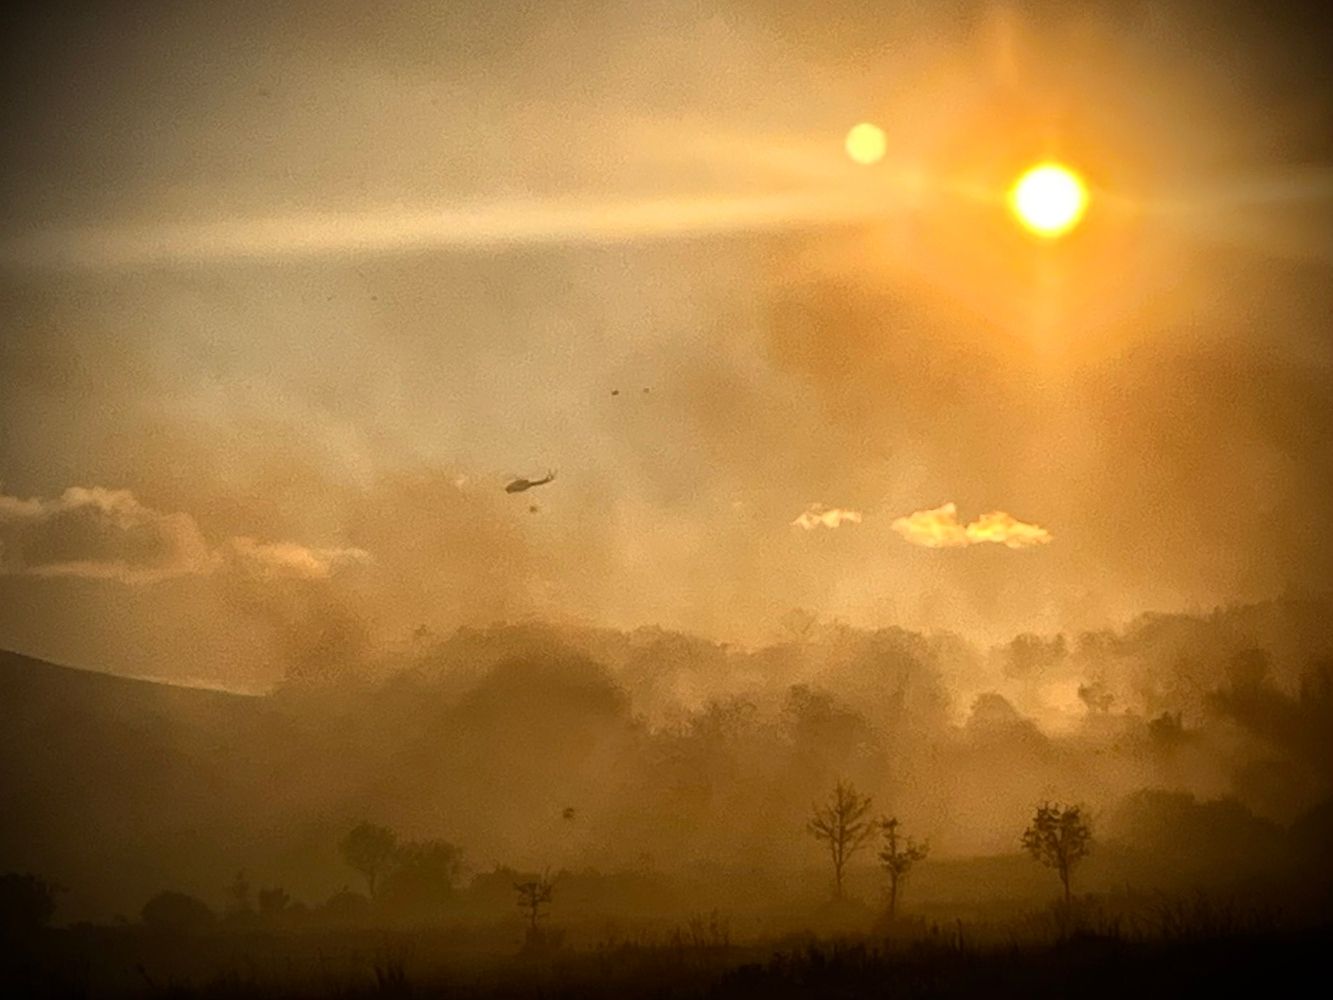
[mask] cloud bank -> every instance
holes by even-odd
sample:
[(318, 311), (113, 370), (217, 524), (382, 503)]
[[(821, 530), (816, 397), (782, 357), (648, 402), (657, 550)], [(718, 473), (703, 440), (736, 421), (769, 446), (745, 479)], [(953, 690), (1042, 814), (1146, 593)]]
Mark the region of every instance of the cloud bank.
[(234, 566), (252, 575), (267, 578), (327, 579), (338, 567), (355, 564), (364, 564), (370, 561), (369, 554), (364, 550), (351, 547), (313, 548), (290, 542), (267, 543), (245, 536), (232, 538), (226, 545), (226, 552)]
[(327, 579), (339, 566), (370, 561), (368, 552), (354, 548), (312, 548), (292, 542), (264, 542), (240, 535), (214, 545), (205, 538), (191, 514), (161, 512), (142, 503), (128, 490), (73, 486), (54, 499), (26, 499), (0, 494), (0, 574), (111, 580), (130, 585), (142, 585), (173, 578), (231, 571), (262, 578)]
[(956, 505), (950, 502), (936, 508), (920, 511), (895, 519), (891, 527), (911, 544), (932, 548), (959, 548), (985, 542), (1001, 544), (1008, 548), (1017, 549), (1047, 544), (1053, 538), (1047, 530), (1035, 524), (1021, 521), (1002, 511), (987, 512), (966, 525), (959, 522)]

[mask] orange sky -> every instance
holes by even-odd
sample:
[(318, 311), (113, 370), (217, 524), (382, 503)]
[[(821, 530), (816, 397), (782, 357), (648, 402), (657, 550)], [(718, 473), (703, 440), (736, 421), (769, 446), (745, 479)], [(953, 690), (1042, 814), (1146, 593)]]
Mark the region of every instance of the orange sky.
[[(269, 633), (300, 615), (355, 621), (372, 642), (415, 628), (538, 613), (625, 626), (649, 622), (757, 642), (796, 604), (857, 623), (955, 629), (984, 638), (1115, 622), (1144, 609), (1186, 609), (1327, 587), (1330, 558), (1330, 207), (1333, 197), (1326, 62), (1298, 12), (1246, 14), (1240, 4), (843, 4), (840, 18), (752, 0), (701, 15), (691, 3), (590, 4), (520, 16), (482, 4), (217, 9), (184, 5), (161, 17), (31, 16), (7, 41), (0, 261), (0, 540), (0, 645), (119, 670), (264, 679), (281, 667)], [(1086, 221), (1061, 241), (1037, 242), (1005, 212), (1004, 191), (1025, 165), (1054, 156), (1078, 167), (1093, 192)], [(1046, 545), (913, 546), (894, 521), (953, 502), (962, 526), (999, 511), (1050, 534)], [(845, 130), (864, 119), (885, 128), (890, 149), (873, 168), (846, 159)], [(115, 511), (60, 500), (71, 487), (127, 493)], [(504, 481), (554, 468), (557, 481), (520, 497), (503, 494)], [(810, 510), (856, 512), (802, 531)]]

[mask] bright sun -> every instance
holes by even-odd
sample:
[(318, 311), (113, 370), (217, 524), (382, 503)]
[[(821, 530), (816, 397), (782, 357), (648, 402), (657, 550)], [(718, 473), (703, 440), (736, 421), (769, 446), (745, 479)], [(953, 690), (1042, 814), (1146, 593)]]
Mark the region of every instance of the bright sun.
[(1059, 163), (1043, 163), (1030, 169), (1019, 178), (1010, 191), (1009, 202), (1012, 209), (1024, 226), (1037, 235), (1050, 238), (1061, 236), (1078, 224), (1087, 207), (1088, 195), (1085, 185), (1076, 173)]

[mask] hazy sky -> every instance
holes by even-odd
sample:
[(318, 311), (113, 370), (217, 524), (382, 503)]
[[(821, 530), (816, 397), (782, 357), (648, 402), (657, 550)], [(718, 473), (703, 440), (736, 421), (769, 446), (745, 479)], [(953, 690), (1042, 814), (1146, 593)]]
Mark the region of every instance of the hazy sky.
[[(1298, 4), (1182, 3), (671, 3), (138, 5), (132, 14), (27, 14), (4, 26), (0, 259), (0, 647), (122, 671), (258, 685), (280, 672), (289, 633), (312, 627), (351, 654), (412, 630), (535, 614), (625, 626), (654, 622), (747, 642), (767, 637), (795, 604), (857, 623), (949, 628), (987, 638), (1328, 588), (1333, 374), (1333, 158), (1327, 36)], [(1094, 195), (1086, 222), (1066, 239), (1044, 246), (1021, 232), (1002, 207), (1004, 189), (1026, 165), (1054, 155), (1085, 173)], [(998, 510), (1049, 535), (1044, 544), (916, 546), (895, 519), (954, 503), (960, 528)], [(846, 159), (842, 136), (863, 119), (886, 129), (889, 155), (873, 168)], [(507, 496), (505, 481), (550, 470), (554, 484)], [(859, 515), (792, 524), (814, 504)]]

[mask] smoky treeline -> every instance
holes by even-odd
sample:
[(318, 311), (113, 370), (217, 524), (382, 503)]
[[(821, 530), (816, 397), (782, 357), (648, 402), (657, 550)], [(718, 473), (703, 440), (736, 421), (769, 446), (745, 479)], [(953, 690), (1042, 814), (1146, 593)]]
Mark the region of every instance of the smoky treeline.
[[(606, 912), (760, 911), (823, 904), (834, 890), (825, 852), (807, 830), (813, 808), (843, 781), (870, 799), (869, 818), (892, 817), (931, 853), (915, 869), (902, 907), (984, 906), (988, 898), (1045, 902), (1059, 893), (1057, 880), (1020, 855), (1022, 832), (1041, 802), (1077, 802), (1090, 822), (1095, 845), (1074, 889), (1230, 887), (1291, 881), (1324, 864), (1333, 748), (1333, 673), (1326, 604), (1284, 600), (1201, 615), (1144, 616), (1121, 630), (1054, 636), (1025, 635), (986, 651), (948, 634), (856, 629), (793, 611), (783, 641), (746, 650), (656, 628), (621, 631), (528, 623), (464, 629), (442, 637), (422, 629), (398, 645), (330, 672), (303, 657), (270, 695), (251, 697), (131, 681), (7, 657), (3, 666), (5, 816), (0, 869), (35, 872), (60, 884), (56, 920), (132, 918), (162, 889), (194, 895), (222, 913), (238, 881), (311, 904), (373, 893), (346, 857), (345, 837), (362, 823), (386, 830), (422, 864), (440, 863), (447, 891), (490, 886), (486, 913), (512, 913), (518, 873), (561, 873)], [(848, 862), (848, 896), (878, 907), (886, 882), (870, 848)]]

